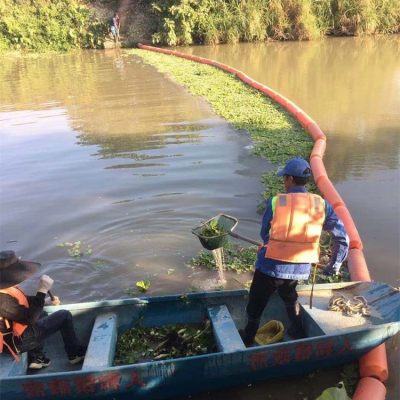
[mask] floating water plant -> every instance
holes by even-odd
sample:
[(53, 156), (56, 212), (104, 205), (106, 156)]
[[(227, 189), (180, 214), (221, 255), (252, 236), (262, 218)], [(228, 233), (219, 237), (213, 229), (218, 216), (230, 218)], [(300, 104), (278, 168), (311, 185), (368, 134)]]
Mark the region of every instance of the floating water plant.
[(145, 292), (150, 288), (151, 284), (151, 282), (150, 281), (140, 280), (142, 281), (138, 281), (136, 284), (137, 287), (140, 292)]
[(107, 265), (104, 261), (98, 260), (100, 261), (97, 261), (93, 264), (93, 268), (97, 271), (102, 269)]
[(114, 362), (114, 365), (123, 365), (149, 361), (166, 360), (204, 354), (215, 352), (216, 349), (213, 337), (211, 323), (207, 320), (203, 326), (185, 324), (167, 325), (152, 328), (143, 326), (140, 320), (129, 330), (120, 334), (118, 338)]
[(68, 254), (72, 257), (77, 261), (81, 261), (82, 257), (85, 255), (89, 255), (93, 252), (89, 244), (87, 247), (85, 251), (84, 252), (81, 248), (82, 241), (77, 241), (75, 242), (67, 242), (58, 244), (57, 247), (67, 247)]
[(213, 237), (222, 235), (226, 233), (228, 232), (223, 228), (224, 227), (219, 226), (218, 221), (212, 221), (203, 225), (205, 226), (203, 227), (199, 234), (205, 237)]
[[(257, 255), (257, 247), (255, 246), (244, 247), (234, 243), (228, 243), (224, 248), (224, 269), (226, 270), (233, 271), (239, 274), (246, 272), (253, 271), (254, 269), (254, 265)], [(187, 265), (190, 268), (197, 266), (205, 267), (212, 270), (219, 270), (214, 258), (211, 253), (202, 251), (197, 257), (191, 259)]]

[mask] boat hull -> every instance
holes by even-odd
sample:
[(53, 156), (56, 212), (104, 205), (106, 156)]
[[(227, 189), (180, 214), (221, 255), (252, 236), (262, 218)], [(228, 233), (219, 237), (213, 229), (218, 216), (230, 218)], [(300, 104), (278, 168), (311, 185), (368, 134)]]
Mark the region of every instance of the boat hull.
[[(70, 370), (44, 370), (32, 375), (2, 376), (0, 380), (1, 400), (34, 399), (65, 399), (69, 397), (75, 399), (159, 399), (176, 398), (204, 391), (208, 391), (269, 380), (289, 375), (301, 374), (358, 359), (397, 333), (400, 329), (398, 306), (399, 298), (394, 296), (376, 304), (376, 309), (390, 316), (387, 321), (382, 318), (379, 324), (356, 326), (350, 329), (343, 329), (335, 334), (325, 334), (309, 314), (305, 322), (309, 337), (299, 340), (288, 340), (270, 345), (245, 349), (242, 343), (240, 348), (206, 355), (170, 360), (122, 366), (105, 366), (97, 368)], [(166, 323), (196, 323), (204, 318), (207, 308), (227, 304), (236, 327), (240, 328), (244, 321), (244, 307), (247, 301), (247, 291), (190, 294), (183, 302), (180, 296), (112, 301), (67, 306), (74, 315), (79, 335), (87, 340), (97, 341), (92, 332), (95, 317), (104, 311), (118, 315), (118, 333), (127, 329), (143, 316), (143, 323), (149, 326), (159, 326)], [(288, 322), (283, 312), (284, 308), (278, 296), (274, 296), (269, 307), (270, 315), (265, 319), (281, 317), (284, 325)], [(60, 338), (49, 344), (50, 351), (61, 351), (62, 344)], [(377, 287), (370, 288), (371, 292), (377, 293)], [(390, 303), (397, 308), (389, 311)], [(387, 293), (383, 289), (378, 293)], [(103, 353), (101, 347), (97, 353)]]

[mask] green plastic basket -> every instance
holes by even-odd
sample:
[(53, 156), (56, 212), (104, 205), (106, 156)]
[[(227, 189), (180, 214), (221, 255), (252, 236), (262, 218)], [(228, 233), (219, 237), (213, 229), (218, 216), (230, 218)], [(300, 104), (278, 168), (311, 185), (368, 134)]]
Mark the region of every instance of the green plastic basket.
[(192, 233), (198, 237), (203, 247), (209, 250), (214, 250), (223, 247), (228, 244), (229, 240), (229, 232), (235, 229), (239, 221), (235, 218), (221, 213), (214, 217), (204, 223), (206, 225), (211, 222), (216, 221), (219, 227), (223, 228), (226, 232), (221, 235), (212, 237), (201, 236), (201, 232), (204, 227), (204, 225), (196, 228), (192, 229)]

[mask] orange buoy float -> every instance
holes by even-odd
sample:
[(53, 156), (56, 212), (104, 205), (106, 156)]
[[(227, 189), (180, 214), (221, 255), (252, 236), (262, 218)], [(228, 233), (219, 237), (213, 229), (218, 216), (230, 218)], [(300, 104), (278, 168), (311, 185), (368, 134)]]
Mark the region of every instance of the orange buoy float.
[(385, 344), (381, 344), (381, 345), (371, 351), (362, 357), (360, 359), (360, 376), (364, 378), (367, 377), (373, 377), (377, 379), (381, 382), (385, 382), (389, 376), (387, 364), (387, 359), (386, 348)]
[(346, 207), (338, 206), (334, 210), (338, 217), (341, 219), (345, 226), (350, 240), (350, 249), (356, 248), (362, 250), (363, 248), (362, 242), (356, 227), (349, 211)]
[[(322, 192), (324, 199), (328, 200), (334, 209), (339, 206), (344, 206), (345, 208), (345, 204), (341, 197), (331, 182), (328, 178), (323, 178), (318, 181), (317, 185), (320, 191)], [(318, 158), (314, 158), (313, 160), (318, 160)]]
[[(322, 161), (326, 148), (326, 141), (322, 139), (317, 139), (319, 140), (316, 140), (310, 157), (310, 161), (315, 157), (319, 157), (321, 160)], [(326, 173), (325, 166), (324, 168), (324, 169)]]
[[(328, 179), (327, 173), (323, 162), (321, 157), (314, 157), (310, 159), (310, 163), (312, 171), (312, 174), (314, 179), (317, 184), (323, 179)], [(325, 143), (326, 142), (320, 139), (319, 141), (321, 141)]]
[(348, 253), (347, 262), (351, 280), (353, 281), (357, 281), (370, 282), (371, 280), (370, 276), (365, 259), (364, 255), (361, 249), (353, 248), (355, 249), (350, 249)]
[(365, 377), (360, 380), (358, 384), (352, 400), (384, 400), (386, 396), (386, 389), (384, 385), (378, 380), (370, 377)]

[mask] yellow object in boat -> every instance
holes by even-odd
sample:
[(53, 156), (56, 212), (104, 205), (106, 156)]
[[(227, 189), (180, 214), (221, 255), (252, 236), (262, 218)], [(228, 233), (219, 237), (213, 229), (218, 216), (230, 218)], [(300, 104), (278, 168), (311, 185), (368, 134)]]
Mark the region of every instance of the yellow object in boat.
[(257, 333), (255, 337), (255, 341), (260, 345), (264, 345), (271, 344), (283, 339), (284, 328), (283, 324), (279, 321), (271, 320), (257, 331)]

